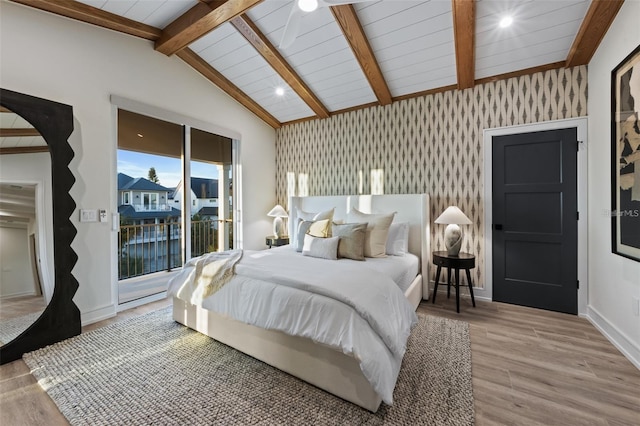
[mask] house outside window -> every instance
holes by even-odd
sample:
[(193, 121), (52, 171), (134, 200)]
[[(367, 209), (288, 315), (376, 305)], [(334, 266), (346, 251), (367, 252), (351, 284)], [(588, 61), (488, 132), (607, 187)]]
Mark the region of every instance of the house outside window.
[(122, 195), (122, 204), (125, 205), (129, 205), (130, 203), (130, 193), (128, 192), (123, 192)]

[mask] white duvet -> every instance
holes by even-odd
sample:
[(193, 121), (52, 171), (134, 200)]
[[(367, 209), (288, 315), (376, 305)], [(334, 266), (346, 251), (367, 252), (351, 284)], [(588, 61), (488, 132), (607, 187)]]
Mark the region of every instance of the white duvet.
[[(385, 403), (393, 403), (393, 392), (411, 328), (418, 321), (415, 313), (403, 293), (390, 277), (366, 266), (366, 262), (318, 259), (301, 255), (287, 246), (265, 251), (245, 251), (235, 267), (235, 274), (231, 280), (214, 294), (203, 299), (202, 307), (253, 325), (311, 339), (353, 356), (359, 361), (362, 372)], [(181, 273), (170, 281), (169, 293), (191, 303), (190, 290), (193, 286), (193, 266), (185, 266)]]

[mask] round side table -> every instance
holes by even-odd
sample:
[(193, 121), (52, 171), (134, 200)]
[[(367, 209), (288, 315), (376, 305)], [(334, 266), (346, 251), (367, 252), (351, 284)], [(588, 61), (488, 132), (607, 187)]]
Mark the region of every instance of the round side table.
[(455, 273), (456, 305), (457, 312), (459, 313), (459, 273), (460, 269), (464, 269), (466, 272), (467, 280), (472, 301), (473, 307), (476, 307), (475, 303), (470, 270), (475, 267), (475, 256), (471, 254), (460, 252), (457, 257), (448, 255), (447, 251), (435, 251), (433, 254), (433, 262), (437, 267), (432, 303), (435, 303), (435, 300), (442, 268), (447, 268), (447, 297), (449, 298), (450, 294), (451, 278), (451, 270), (453, 269)]

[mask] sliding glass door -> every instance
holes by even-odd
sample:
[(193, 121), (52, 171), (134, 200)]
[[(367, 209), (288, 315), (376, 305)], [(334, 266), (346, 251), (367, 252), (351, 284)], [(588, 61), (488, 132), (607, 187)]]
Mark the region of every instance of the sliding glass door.
[(118, 210), (120, 217), (120, 227), (118, 235), (118, 255), (119, 304), (166, 291), (166, 277), (158, 278), (154, 274), (179, 268), (188, 259), (209, 252), (233, 249), (233, 211), (232, 178), (234, 174), (233, 159), (233, 141), (228, 138), (190, 126), (173, 123), (118, 108)]

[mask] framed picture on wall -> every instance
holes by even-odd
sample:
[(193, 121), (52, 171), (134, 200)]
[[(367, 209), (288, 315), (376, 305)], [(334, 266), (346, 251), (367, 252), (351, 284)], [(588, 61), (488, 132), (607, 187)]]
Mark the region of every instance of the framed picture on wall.
[(612, 252), (640, 262), (640, 45), (635, 50), (624, 59), (612, 72), (612, 142), (612, 206), (611, 210), (612, 224)]

